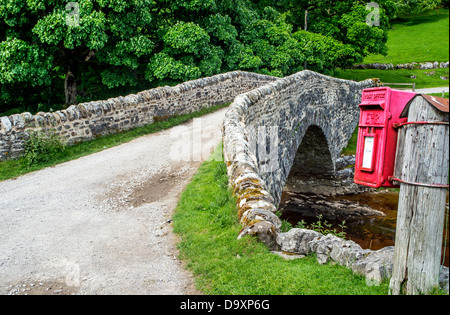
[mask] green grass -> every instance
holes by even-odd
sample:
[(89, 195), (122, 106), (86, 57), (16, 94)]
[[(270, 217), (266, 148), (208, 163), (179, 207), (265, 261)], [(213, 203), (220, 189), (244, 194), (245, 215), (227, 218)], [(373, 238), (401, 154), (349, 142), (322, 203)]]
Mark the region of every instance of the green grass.
[[(368, 56), (363, 63), (391, 63), (395, 65), (400, 63), (445, 61), (449, 60), (449, 9), (440, 9), (414, 16), (404, 17), (393, 22), (392, 29), (388, 31), (388, 40), (387, 45), (389, 50), (387, 56), (377, 55)], [(416, 83), (416, 89), (436, 87), (448, 86), (449, 80), (441, 80), (441, 76), (449, 77), (449, 68), (444, 69), (422, 70), (404, 70), (406, 69), (392, 70), (358, 69), (337, 70), (335, 76), (339, 78), (357, 81), (361, 81), (370, 78), (380, 78), (383, 83)], [(392, 86), (392, 88), (406, 88), (403, 86)], [(426, 75), (433, 71), (435, 71), (435, 75)], [(411, 78), (411, 76), (416, 76), (416, 78)]]
[(356, 154), (357, 149), (358, 131), (358, 127), (356, 127), (355, 131), (354, 131), (350, 140), (347, 146), (347, 147), (342, 150), (341, 154), (346, 155), (352, 155)]
[(387, 56), (377, 55), (368, 56), (363, 63), (388, 63), (397, 64), (413, 62), (432, 62), (436, 61), (440, 62), (449, 60), (449, 9), (440, 9), (418, 15), (400, 18), (391, 23), (392, 27), (388, 32), (388, 40), (387, 45), (389, 50)]
[[(430, 93), (429, 95), (440, 97), (442, 97), (442, 93)], [(447, 92), (445, 93), (444, 94), (444, 98), (449, 99), (449, 93)]]
[(384, 283), (379, 286), (367, 287), (365, 278), (355, 275), (348, 269), (342, 266), (329, 264), (319, 266), (314, 257), (291, 261), (287, 261), (271, 253), (266, 246), (251, 237), (246, 237), (236, 240), (241, 228), (237, 218), (236, 201), (229, 191), (225, 165), (221, 158), (221, 145), (209, 161), (204, 163), (183, 192), (173, 218), (174, 230), (182, 238), (179, 244), (180, 258), (187, 262), (187, 267), (195, 276), (197, 288), (206, 294), (219, 295), (338, 295), (379, 295), (388, 293), (388, 284)]
[(30, 165), (28, 159), (24, 157), (19, 159), (14, 160), (0, 161), (0, 181), (17, 177), (21, 175), (59, 164), (85, 156), (94, 153), (128, 142), (141, 136), (161, 131), (186, 122), (192, 119), (215, 111), (229, 105), (229, 103), (208, 108), (204, 108), (197, 112), (190, 114), (172, 117), (164, 121), (160, 121), (144, 126), (127, 131), (114, 134), (102, 137), (86, 142), (79, 143), (72, 146), (67, 146), (64, 151), (52, 155), (41, 159), (46, 161)]
[[(448, 67), (443, 69), (423, 70), (407, 70), (403, 69), (395, 70), (357, 69), (337, 70), (335, 76), (339, 78), (356, 81), (362, 81), (371, 78), (378, 78), (385, 83), (416, 83), (416, 89), (436, 87), (448, 86), (450, 80), (442, 80), (439, 76), (449, 76), (449, 71)], [(396, 89), (401, 88), (412, 88), (412, 86), (393, 86), (391, 87)], [(428, 75), (426, 74), (435, 71), (435, 75)], [(415, 75), (417, 79), (415, 79), (409, 77)]]

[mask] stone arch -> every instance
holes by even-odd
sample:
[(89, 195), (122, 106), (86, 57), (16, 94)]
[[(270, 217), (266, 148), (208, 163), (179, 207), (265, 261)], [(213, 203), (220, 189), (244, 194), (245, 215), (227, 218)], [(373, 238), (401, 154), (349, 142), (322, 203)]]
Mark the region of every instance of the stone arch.
[[(290, 171), (287, 178), (285, 186), (291, 191), (303, 192), (307, 193), (312, 192), (316, 193), (320, 190), (330, 190), (326, 187), (333, 187), (335, 180), (335, 168), (330, 150), (329, 143), (321, 127), (317, 125), (310, 125), (307, 129), (294, 157)], [(323, 193), (326, 191), (319, 191)]]

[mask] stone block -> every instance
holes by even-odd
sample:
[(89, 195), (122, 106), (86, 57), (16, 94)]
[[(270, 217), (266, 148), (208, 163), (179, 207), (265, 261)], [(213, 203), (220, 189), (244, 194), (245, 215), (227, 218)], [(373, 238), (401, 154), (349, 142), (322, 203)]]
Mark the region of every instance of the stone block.
[(247, 235), (253, 236), (258, 238), (258, 240), (265, 244), (269, 249), (274, 250), (278, 249), (277, 239), (277, 235), (278, 235), (276, 226), (270, 222), (266, 221), (258, 221), (253, 224), (245, 226), (241, 231), (238, 237), (240, 239)]
[(303, 255), (307, 255), (311, 252), (310, 243), (312, 241), (316, 238), (323, 237), (323, 235), (315, 231), (310, 230), (306, 229), (293, 228), (287, 232), (278, 234), (276, 241), (281, 251), (290, 253)]
[(7, 133), (11, 131), (13, 125), (12, 124), (9, 118), (4, 116), (5, 117), (0, 117), (0, 121), (1, 123), (0, 128), (1, 126), (0, 130), (3, 130), (4, 133)]
[[(255, 208), (250, 209), (245, 212), (244, 213), (241, 218), (241, 223), (244, 225), (249, 225), (253, 222), (260, 221), (267, 221), (273, 224), (277, 230), (281, 227), (281, 222), (279, 218), (272, 212), (268, 210), (263, 208), (259, 208), (255, 207)], [(265, 205), (261, 205), (261, 202), (257, 202), (256, 206), (263, 206)]]
[(317, 260), (319, 264), (323, 264), (327, 263), (330, 259), (330, 255), (335, 244), (342, 244), (343, 240), (331, 234), (324, 236), (319, 236), (315, 238), (309, 243), (310, 251), (316, 253)]
[(353, 263), (357, 261), (363, 257), (367, 252), (361, 248), (358, 244), (350, 240), (339, 243), (334, 243), (332, 250), (330, 254), (331, 259), (344, 266), (351, 267)]

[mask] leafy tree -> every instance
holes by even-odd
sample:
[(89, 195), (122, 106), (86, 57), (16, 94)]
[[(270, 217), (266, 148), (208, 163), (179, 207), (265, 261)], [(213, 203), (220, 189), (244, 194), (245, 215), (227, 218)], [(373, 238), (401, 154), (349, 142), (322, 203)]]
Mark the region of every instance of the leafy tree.
[[(0, 76), (2, 99), (8, 99), (7, 95), (8, 91), (14, 91), (14, 87), (18, 85), (33, 87), (54, 85), (63, 76), (65, 81), (65, 99), (67, 104), (77, 103), (77, 86), (82, 75), (86, 73), (95, 73), (104, 85), (111, 87), (122, 85), (136, 85), (137, 70), (146, 57), (149, 58), (153, 50), (153, 43), (147, 30), (151, 21), (151, 0), (102, 0), (96, 1), (80, 0), (76, 2), (76, 10), (68, 10), (70, 1), (46, 0), (0, 0), (0, 68), (2, 72)], [(73, 14), (77, 15), (77, 23), (70, 24), (67, 19)]]
[(444, 4), (444, 7), (446, 2), (448, 8), (448, 1), (436, 0), (396, 0), (398, 1), (394, 1), (397, 8), (397, 11), (401, 14), (415, 14), (423, 12), (428, 10), (432, 10), (437, 8)]
[[(74, 104), (81, 100), (99, 99), (118, 91), (125, 94), (131, 89), (184, 81), (233, 70), (244, 70), (280, 76), (288, 75), (304, 69), (306, 63), (309, 69), (332, 74), (335, 67), (347, 67), (370, 53), (383, 51), (386, 39), (385, 32), (388, 22), (387, 10), (382, 9), (382, 27), (370, 27), (365, 24), (365, 18), (368, 12), (365, 8), (366, 1), (296, 0), (281, 0), (277, 2), (266, 0), (81, 0), (74, 2), (67, 0), (0, 0), (0, 108), (43, 102)], [(308, 32), (304, 31), (304, 10), (311, 11)]]
[(281, 0), (279, 7), (287, 13), (287, 22), (293, 25), (294, 30), (306, 29), (311, 32), (327, 36), (344, 44), (352, 46), (357, 54), (356, 61), (361, 62), (364, 57), (372, 53), (387, 53), (386, 43), (387, 39), (386, 31), (389, 27), (389, 17), (386, 8), (390, 13), (394, 6), (393, 1), (385, 0), (378, 1), (380, 12), (379, 17), (380, 19), (378, 27), (366, 24), (366, 18), (370, 12), (366, 7), (370, 0), (344, 0), (340, 1), (324, 0)]

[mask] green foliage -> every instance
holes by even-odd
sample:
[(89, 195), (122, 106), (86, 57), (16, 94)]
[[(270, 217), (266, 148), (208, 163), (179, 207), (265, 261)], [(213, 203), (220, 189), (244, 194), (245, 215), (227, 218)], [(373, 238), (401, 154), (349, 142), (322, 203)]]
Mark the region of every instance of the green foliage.
[(320, 72), (327, 74), (333, 74), (336, 68), (346, 68), (358, 61), (358, 55), (353, 46), (344, 44), (330, 37), (319, 34), (312, 33), (300, 30), (293, 35), (302, 45), (302, 46), (307, 48), (306, 53), (306, 60), (308, 63), (308, 68)]
[(5, 41), (0, 42), (0, 84), (5, 84), (29, 82), (33, 87), (48, 84), (51, 79), (49, 73), (52, 60), (51, 56), (47, 56), (44, 50), (39, 47), (26, 42), (20, 39), (8, 37)]
[(225, 164), (221, 159), (220, 145), (212, 157), (204, 163), (183, 192), (173, 218), (174, 230), (180, 237), (179, 249), (182, 259), (186, 261), (187, 268), (194, 274), (198, 289), (207, 294), (222, 295), (290, 295), (319, 294), (327, 295), (340, 294), (388, 294), (388, 283), (370, 287), (366, 285), (365, 278), (354, 275), (352, 271), (343, 266), (333, 264), (319, 265), (314, 257), (309, 257), (287, 261), (270, 252), (266, 246), (253, 237), (247, 236), (238, 240), (237, 236), (242, 228), (237, 218), (236, 201), (229, 190)]
[(199, 68), (194, 64), (192, 58), (190, 61), (188, 57), (183, 60), (177, 60), (173, 57), (166, 53), (162, 52), (161, 53), (155, 54), (150, 61), (146, 74), (146, 78), (151, 81), (154, 78), (161, 80), (169, 79), (176, 80), (185, 81), (198, 78), (200, 74)]
[(201, 55), (201, 49), (208, 44), (210, 40), (209, 36), (204, 29), (194, 23), (179, 22), (168, 29), (167, 33), (162, 37), (163, 42), (166, 44), (166, 48), (173, 51), (176, 54), (183, 54), (183, 53)]
[(445, 4), (446, 3), (441, 0), (417, 0), (413, 1), (403, 0), (398, 0), (393, 2), (397, 3), (396, 4), (398, 13), (401, 14), (416, 14), (435, 9), (439, 7), (444, 3)]
[(332, 224), (327, 221), (328, 220), (323, 220), (323, 215), (319, 214), (317, 217), (317, 221), (309, 226), (308, 226), (304, 220), (299, 221), (296, 226), (298, 228), (307, 228), (315, 231), (324, 235), (332, 234), (340, 238), (345, 238), (346, 234), (345, 230), (346, 228), (345, 224), (345, 220), (340, 224), (339, 225), (340, 232), (337, 228), (333, 228)]
[[(294, 227), (296, 228), (313, 230), (324, 235), (331, 234), (341, 238), (345, 239), (346, 234), (345, 229), (347, 228), (345, 225), (345, 220), (340, 224), (338, 226), (339, 229), (333, 227), (333, 225), (326, 220), (323, 220), (323, 215), (317, 215), (317, 221), (309, 225), (303, 220), (303, 219), (293, 226), (291, 223), (286, 220), (281, 220), (281, 226), (280, 230), (282, 233), (287, 232)], [(275, 214), (280, 217), (282, 213), (280, 211)]]
[[(148, 85), (159, 85), (166, 81), (177, 82), (189, 80), (233, 70), (244, 70), (280, 76), (290, 75), (307, 67), (330, 75), (336, 67), (346, 67), (360, 60), (368, 53), (384, 52), (386, 12), (382, 11), (383, 25), (379, 28), (366, 26), (365, 21), (366, 12), (363, 2), (354, 5), (348, 1), (342, 6), (339, 2), (319, 1), (310, 23), (312, 33), (301, 31), (301, 5), (293, 0), (282, 0), (278, 3), (267, 1), (236, 0), (232, 1), (205, 0), (82, 0), (76, 1), (77, 9), (66, 7), (71, 0), (0, 0), (0, 110), (4, 111), (14, 107), (21, 107), (30, 102), (36, 104), (62, 101), (66, 97), (67, 102), (87, 101), (89, 95), (96, 100), (99, 96), (98, 91), (110, 90)], [(68, 23), (68, 18), (77, 15), (76, 23)], [(74, 91), (77, 98), (67, 98)]]
[[(90, 74), (89, 83), (110, 88), (136, 85), (141, 81), (142, 71), (138, 69), (151, 55), (155, 45), (147, 29), (152, 27), (151, 0), (138, 0), (134, 1), (120, 0), (76, 1), (77, 9), (70, 11), (70, 7), (66, 7), (70, 1), (66, 0), (43, 1), (39, 0), (0, 0), (0, 7), (0, 90), (0, 108), (6, 110), (12, 107), (23, 106), (27, 99), (34, 102), (59, 101), (64, 97), (64, 79), (70, 71), (79, 86), (84, 84), (80, 81)], [(79, 17), (78, 24), (67, 23), (67, 18), (74, 14)], [(50, 95), (41, 93), (38, 87), (46, 89)], [(29, 93), (27, 98), (22, 97), (24, 89)]]
[[(280, 232), (284, 233), (289, 231), (289, 230), (293, 228), (292, 224), (286, 220), (281, 220), (281, 223)], [(302, 226), (301, 228), (303, 228)]]
[(38, 164), (45, 163), (53, 159), (53, 156), (59, 153), (64, 152), (65, 148), (65, 144), (55, 132), (51, 130), (47, 130), (43, 131), (32, 131), (29, 135), (29, 137), (24, 147), (25, 149), (25, 159), (27, 162), (28, 168), (34, 164)]
[(63, 45), (64, 49), (72, 50), (78, 47), (85, 47), (89, 49), (96, 50), (103, 48), (108, 40), (106, 32), (106, 16), (103, 12), (94, 10), (94, 6), (92, 2), (87, 0), (83, 0), (76, 2), (79, 6), (79, 13), (80, 21), (78, 26), (72, 26), (65, 23), (69, 13), (66, 9), (64, 4), (58, 5), (51, 11), (38, 21), (31, 31), (37, 36), (42, 43), (53, 46)]
[[(19, 102), (32, 101), (33, 97), (29, 97), (38, 94), (45, 94), (39, 87), (51, 84), (51, 70), (53, 57), (46, 54), (45, 50), (35, 45), (20, 39), (11, 37), (7, 37), (5, 40), (0, 42), (0, 111), (12, 108)], [(3, 108), (6, 104), (9, 107)]]

